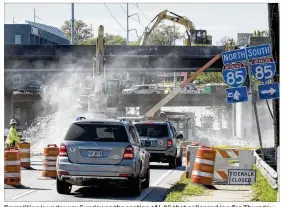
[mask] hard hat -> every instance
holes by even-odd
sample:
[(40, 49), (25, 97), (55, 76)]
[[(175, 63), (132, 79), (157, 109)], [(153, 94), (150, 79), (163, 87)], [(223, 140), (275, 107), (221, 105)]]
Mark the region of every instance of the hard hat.
[(10, 124), (10, 125), (15, 124), (17, 124), (17, 121), (15, 119), (11, 119)]

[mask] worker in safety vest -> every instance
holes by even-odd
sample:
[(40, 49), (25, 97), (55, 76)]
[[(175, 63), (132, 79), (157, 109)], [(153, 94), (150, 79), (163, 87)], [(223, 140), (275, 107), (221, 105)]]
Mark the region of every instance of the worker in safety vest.
[(171, 93), (172, 90), (170, 86), (168, 88), (168, 93)]
[(11, 119), (10, 123), (11, 127), (9, 130), (8, 137), (7, 135), (6, 143), (7, 147), (17, 147), (19, 141), (22, 136), (23, 135), (19, 135), (15, 127), (16, 123), (17, 123), (15, 119)]

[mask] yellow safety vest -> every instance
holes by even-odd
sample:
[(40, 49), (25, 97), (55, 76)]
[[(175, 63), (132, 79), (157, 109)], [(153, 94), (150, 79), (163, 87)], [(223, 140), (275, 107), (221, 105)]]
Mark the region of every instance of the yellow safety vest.
[(11, 127), (9, 130), (9, 132), (6, 140), (6, 144), (12, 144), (14, 140), (16, 143), (20, 141), (20, 139), (17, 132), (16, 128)]

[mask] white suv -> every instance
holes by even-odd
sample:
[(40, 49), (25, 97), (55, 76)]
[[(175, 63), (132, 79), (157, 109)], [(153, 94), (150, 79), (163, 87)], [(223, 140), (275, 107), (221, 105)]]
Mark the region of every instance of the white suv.
[(128, 89), (124, 89), (122, 92), (122, 94), (153, 94), (160, 93), (157, 89), (156, 87), (149, 85), (135, 85)]

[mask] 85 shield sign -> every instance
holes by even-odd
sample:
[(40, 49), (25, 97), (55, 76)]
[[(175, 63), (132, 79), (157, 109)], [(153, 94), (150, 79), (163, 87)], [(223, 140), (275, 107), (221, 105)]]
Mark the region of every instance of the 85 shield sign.
[(222, 73), (223, 81), (224, 79), (225, 83), (233, 87), (237, 87), (242, 85), (245, 82), (247, 74), (247, 71), (245, 67), (242, 63), (234, 63), (236, 64), (224, 65)]
[(260, 81), (263, 82), (265, 82), (271, 79), (276, 71), (276, 65), (273, 59), (273, 58), (269, 57), (271, 58), (255, 59), (252, 62), (251, 68), (252, 66), (252, 72), (255, 78)]

